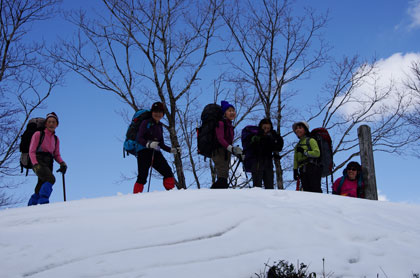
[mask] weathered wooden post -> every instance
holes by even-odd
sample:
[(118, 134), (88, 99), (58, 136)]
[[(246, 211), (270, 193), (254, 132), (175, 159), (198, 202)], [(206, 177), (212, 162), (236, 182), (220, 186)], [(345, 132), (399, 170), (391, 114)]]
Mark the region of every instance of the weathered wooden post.
[(374, 200), (378, 200), (378, 196), (377, 189), (375, 172), (373, 152), (372, 143), (371, 130), (369, 126), (365, 125), (361, 125), (358, 129), (358, 133), (360, 152), (361, 163), (363, 168), (363, 174), (365, 187), (364, 194), (366, 199)]

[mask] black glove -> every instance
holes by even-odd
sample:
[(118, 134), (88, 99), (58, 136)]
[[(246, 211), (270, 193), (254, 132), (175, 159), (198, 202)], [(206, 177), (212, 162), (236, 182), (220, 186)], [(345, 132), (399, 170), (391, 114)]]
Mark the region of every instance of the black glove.
[(275, 153), (271, 156), (275, 159), (281, 159), (281, 156), (278, 154)]
[(298, 146), (297, 148), (296, 146), (296, 152), (300, 152), (300, 153), (304, 154), (304, 149), (302, 147)]
[(36, 174), (37, 174), (38, 170), (39, 171), (41, 167), (39, 164), (35, 164), (34, 166), (33, 164), (33, 169)]
[(66, 173), (67, 167), (66, 163), (64, 162), (63, 161), (60, 165), (60, 167), (57, 172), (62, 172), (64, 174)]
[(297, 169), (294, 169), (293, 172), (293, 178), (294, 180), (298, 180), (299, 178), (299, 174)]

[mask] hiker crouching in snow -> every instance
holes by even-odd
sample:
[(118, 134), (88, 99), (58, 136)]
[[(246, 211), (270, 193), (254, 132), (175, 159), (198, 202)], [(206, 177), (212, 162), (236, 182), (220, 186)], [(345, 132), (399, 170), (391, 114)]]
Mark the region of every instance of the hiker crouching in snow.
[(299, 143), (295, 146), (293, 174), (294, 180), (298, 180), (300, 178), (303, 191), (314, 192), (322, 193), (321, 184), (321, 167), (316, 163), (316, 159), (320, 157), (320, 152), (319, 147), (316, 140), (309, 137), (309, 124), (303, 121), (301, 122), (294, 123), (292, 127), (294, 132), (299, 139)]
[(363, 192), (364, 184), (362, 178), (362, 170), (361, 165), (357, 162), (353, 161), (349, 162), (346, 168), (343, 172), (343, 176), (339, 178), (334, 182), (333, 186), (333, 190), (332, 194), (345, 196), (352, 197), (363, 198)]
[(33, 170), (38, 177), (38, 181), (35, 189), (35, 193), (29, 198), (28, 206), (49, 203), (49, 199), (52, 192), (55, 181), (56, 180), (52, 172), (53, 170), (53, 161), (56, 160), (60, 165), (59, 171), (65, 174), (67, 167), (60, 154), (60, 142), (58, 138), (55, 134), (55, 130), (59, 123), (57, 115), (53, 112), (46, 115), (45, 130), (35, 132), (32, 137), (29, 148), (29, 156), (33, 166)]
[(220, 146), (213, 151), (212, 159), (215, 165), (216, 172), (217, 176), (216, 182), (212, 184), (211, 189), (224, 189), (228, 188), (229, 165), (232, 153), (236, 156), (242, 157), (242, 149), (239, 147), (232, 147), (234, 136), (234, 129), (232, 123), (236, 116), (236, 112), (234, 106), (230, 104), (226, 101), (221, 101), (221, 106), (223, 114), (223, 120), (219, 121), (215, 131), (217, 140)]
[(160, 121), (164, 115), (164, 105), (160, 102), (156, 102), (151, 106), (152, 118), (145, 120), (141, 123), (138, 131), (136, 140), (145, 148), (139, 151), (137, 156), (138, 174), (137, 180), (134, 186), (133, 191), (134, 194), (141, 193), (147, 180), (149, 168), (152, 167), (158, 171), (163, 177), (163, 185), (166, 190), (170, 190), (174, 188), (175, 182), (174, 176), (172, 170), (161, 152), (161, 148), (167, 152), (174, 153), (180, 152), (178, 148), (171, 148), (165, 145), (163, 135), (163, 129), (162, 124)]
[(252, 151), (255, 157), (255, 161), (253, 161), (251, 171), (252, 169), (252, 178), (254, 187), (262, 187), (262, 182), (264, 182), (265, 189), (274, 189), (274, 185), (273, 156), (273, 152), (278, 152), (282, 150), (283, 146), (283, 139), (273, 129), (272, 123), (270, 119), (264, 119), (259, 122), (258, 128), (258, 133), (251, 138), (251, 145)]

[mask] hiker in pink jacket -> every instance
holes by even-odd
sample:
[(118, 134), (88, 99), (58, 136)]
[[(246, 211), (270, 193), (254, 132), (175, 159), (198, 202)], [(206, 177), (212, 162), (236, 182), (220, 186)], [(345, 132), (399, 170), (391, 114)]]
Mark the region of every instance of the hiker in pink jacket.
[(363, 185), (361, 166), (358, 162), (353, 161), (348, 164), (346, 168), (343, 172), (343, 176), (339, 178), (334, 182), (333, 187), (333, 194), (351, 197), (355, 197), (362, 198), (363, 194), (364, 183)]
[(217, 178), (216, 182), (212, 184), (211, 189), (224, 189), (228, 188), (229, 162), (230, 164), (231, 154), (232, 154), (238, 157), (242, 157), (242, 149), (239, 147), (233, 147), (234, 129), (232, 123), (236, 116), (236, 112), (234, 106), (230, 104), (226, 101), (221, 101), (221, 106), (223, 114), (223, 120), (219, 121), (218, 125), (215, 130), (217, 139), (219, 146), (214, 152), (212, 156), (212, 159), (215, 165), (216, 172)]
[(35, 132), (31, 139), (29, 150), (29, 156), (33, 165), (33, 169), (38, 178), (37, 184), (35, 188), (35, 192), (31, 197), (27, 206), (49, 203), (49, 198), (52, 192), (52, 187), (55, 182), (55, 178), (52, 172), (53, 170), (53, 160), (57, 161), (60, 165), (59, 171), (65, 174), (67, 167), (60, 154), (60, 142), (58, 138), (55, 134), (55, 130), (58, 125), (58, 116), (53, 112), (46, 115), (45, 130)]

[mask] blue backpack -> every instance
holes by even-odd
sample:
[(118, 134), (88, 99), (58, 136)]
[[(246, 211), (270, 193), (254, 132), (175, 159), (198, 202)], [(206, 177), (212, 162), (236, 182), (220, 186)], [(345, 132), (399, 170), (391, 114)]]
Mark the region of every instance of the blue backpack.
[(127, 153), (127, 155), (131, 154), (137, 156), (137, 153), (141, 150), (145, 148), (146, 147), (142, 145), (136, 141), (137, 133), (139, 129), (140, 125), (143, 121), (151, 118), (151, 111), (142, 109), (137, 111), (134, 115), (126, 133), (126, 138), (123, 145), (123, 153), (125, 158), (125, 153)]

